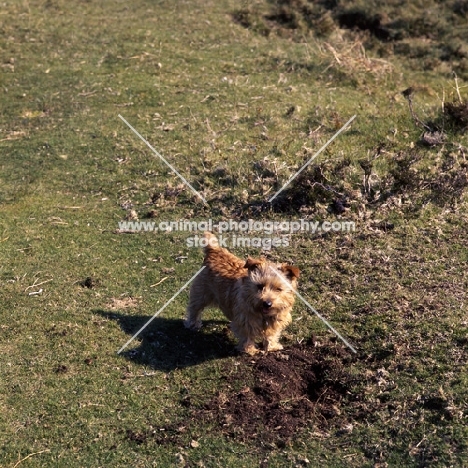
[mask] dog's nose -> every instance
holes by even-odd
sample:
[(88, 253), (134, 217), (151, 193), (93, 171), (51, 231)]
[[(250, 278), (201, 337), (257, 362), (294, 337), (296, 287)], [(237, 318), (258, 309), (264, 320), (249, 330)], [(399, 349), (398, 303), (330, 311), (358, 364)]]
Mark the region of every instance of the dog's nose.
[(263, 301), (263, 307), (267, 309), (271, 307), (272, 306), (272, 302), (270, 301)]

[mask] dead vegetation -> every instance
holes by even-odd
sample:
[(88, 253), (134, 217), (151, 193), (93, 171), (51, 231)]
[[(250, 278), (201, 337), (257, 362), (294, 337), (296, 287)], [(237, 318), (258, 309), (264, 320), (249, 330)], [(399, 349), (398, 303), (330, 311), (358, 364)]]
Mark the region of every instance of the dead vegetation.
[[(278, 157), (267, 157), (251, 163), (250, 170), (234, 178), (231, 170), (222, 167), (206, 168), (203, 175), (206, 185), (204, 192), (214, 211), (223, 216), (233, 216), (238, 219), (264, 213), (299, 214), (303, 216), (344, 216), (348, 219), (359, 219), (389, 214), (392, 210), (398, 213), (414, 216), (430, 201), (441, 207), (453, 207), (464, 199), (468, 185), (468, 149), (456, 141), (456, 134), (446, 132), (449, 127), (464, 128), (459, 125), (464, 120), (465, 104), (453, 104), (450, 112), (460, 114), (455, 120), (447, 111), (436, 121), (424, 122), (418, 116), (414, 120), (421, 130), (420, 139), (417, 145), (412, 142), (404, 149), (394, 148), (391, 143), (383, 142), (371, 151), (367, 157), (355, 160), (346, 157), (332, 160), (328, 159), (312, 164), (269, 204), (266, 200), (287, 181), (302, 165), (289, 166)], [(153, 193), (139, 209), (141, 218), (159, 218), (162, 213), (175, 207), (186, 206), (185, 217), (191, 218), (204, 214), (204, 208), (201, 204), (193, 205), (193, 195), (181, 186), (168, 183)], [(243, 186), (249, 186), (249, 196), (244, 196)], [(310, 156), (309, 152), (303, 151), (304, 163)]]
[[(413, 216), (430, 200), (440, 206), (452, 207), (462, 200), (468, 187), (468, 164), (464, 147), (453, 147), (449, 145), (436, 154), (432, 154), (423, 148), (409, 148), (405, 151), (383, 151), (379, 159), (374, 158), (361, 160), (356, 165), (347, 161), (331, 164), (330, 162), (312, 166), (295, 180), (295, 183), (282, 192), (273, 202), (272, 209), (277, 212), (286, 213), (345, 215), (347, 219), (361, 219), (364, 211), (371, 217), (384, 213), (388, 215), (390, 209)], [(389, 203), (399, 198), (398, 204)], [(377, 147), (375, 154), (379, 151)]]

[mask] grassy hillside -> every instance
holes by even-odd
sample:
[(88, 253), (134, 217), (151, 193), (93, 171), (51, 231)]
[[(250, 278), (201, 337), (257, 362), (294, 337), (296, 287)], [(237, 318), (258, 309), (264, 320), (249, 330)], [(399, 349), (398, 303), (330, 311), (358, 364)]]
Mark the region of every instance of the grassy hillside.
[[(0, 207), (0, 465), (8, 467), (97, 466), (277, 467), (294, 466), (467, 466), (468, 432), (466, 423), (468, 332), (466, 304), (468, 247), (467, 222), (468, 151), (467, 50), (468, 5), (466, 1), (432, 2), (286, 1), (117, 1), (7, 0), (0, 11)], [(231, 248), (240, 257), (263, 255), (297, 265), (301, 271), (299, 292), (357, 348), (356, 356), (297, 299), (293, 323), (283, 337), (284, 352), (251, 358), (234, 354), (235, 342), (220, 311), (206, 311), (207, 325), (197, 334), (181, 326), (189, 293), (183, 291), (121, 355), (117, 351), (201, 268), (202, 252), (186, 243), (194, 233), (180, 231), (125, 233), (118, 221), (178, 221), (273, 221), (354, 222), (354, 232), (250, 233), (244, 237), (281, 238), (283, 247), (262, 250), (251, 246)], [(271, 202), (267, 201), (355, 114), (355, 121)], [(129, 129), (120, 114), (206, 199), (206, 205)]]

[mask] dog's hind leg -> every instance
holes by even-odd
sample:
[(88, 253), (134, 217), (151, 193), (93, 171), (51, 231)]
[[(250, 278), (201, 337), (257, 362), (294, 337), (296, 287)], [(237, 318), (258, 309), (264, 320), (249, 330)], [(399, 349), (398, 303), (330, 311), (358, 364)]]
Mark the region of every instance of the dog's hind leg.
[(204, 309), (214, 301), (209, 292), (202, 286), (201, 282), (197, 282), (197, 277), (191, 288), (189, 302), (187, 307), (186, 316), (184, 323), (185, 327), (191, 329), (200, 329), (202, 325), (201, 316)]

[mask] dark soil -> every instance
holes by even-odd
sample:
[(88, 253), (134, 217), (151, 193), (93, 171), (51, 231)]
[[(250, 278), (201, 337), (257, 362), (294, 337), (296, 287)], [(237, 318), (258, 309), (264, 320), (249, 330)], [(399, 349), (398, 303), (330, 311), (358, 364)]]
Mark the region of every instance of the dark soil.
[(196, 419), (203, 419), (218, 426), (220, 431), (227, 437), (234, 437), (238, 440), (249, 440), (256, 439), (260, 442), (283, 445), (297, 433), (305, 428), (322, 430), (342, 424), (344, 420), (340, 407), (343, 400), (354, 399), (350, 391), (354, 379), (348, 371), (352, 359), (347, 351), (340, 346), (331, 345), (319, 347), (310, 342), (294, 345), (280, 352), (270, 353), (252, 358), (243, 356), (237, 371), (226, 378), (226, 386), (222, 389), (201, 408), (195, 411)]
[(100, 280), (92, 277), (88, 277), (79, 283), (80, 285), (81, 286), (85, 288), (92, 289), (100, 285)]
[(468, 102), (461, 102), (459, 103), (455, 102), (447, 103), (445, 106), (446, 113), (450, 119), (452, 125), (461, 130), (465, 132), (468, 128)]
[(382, 25), (382, 20), (381, 16), (377, 14), (371, 15), (365, 11), (355, 10), (339, 12), (335, 15), (340, 27), (350, 29), (358, 29), (364, 31), (368, 31), (380, 40), (389, 40), (391, 37), (391, 31)]

